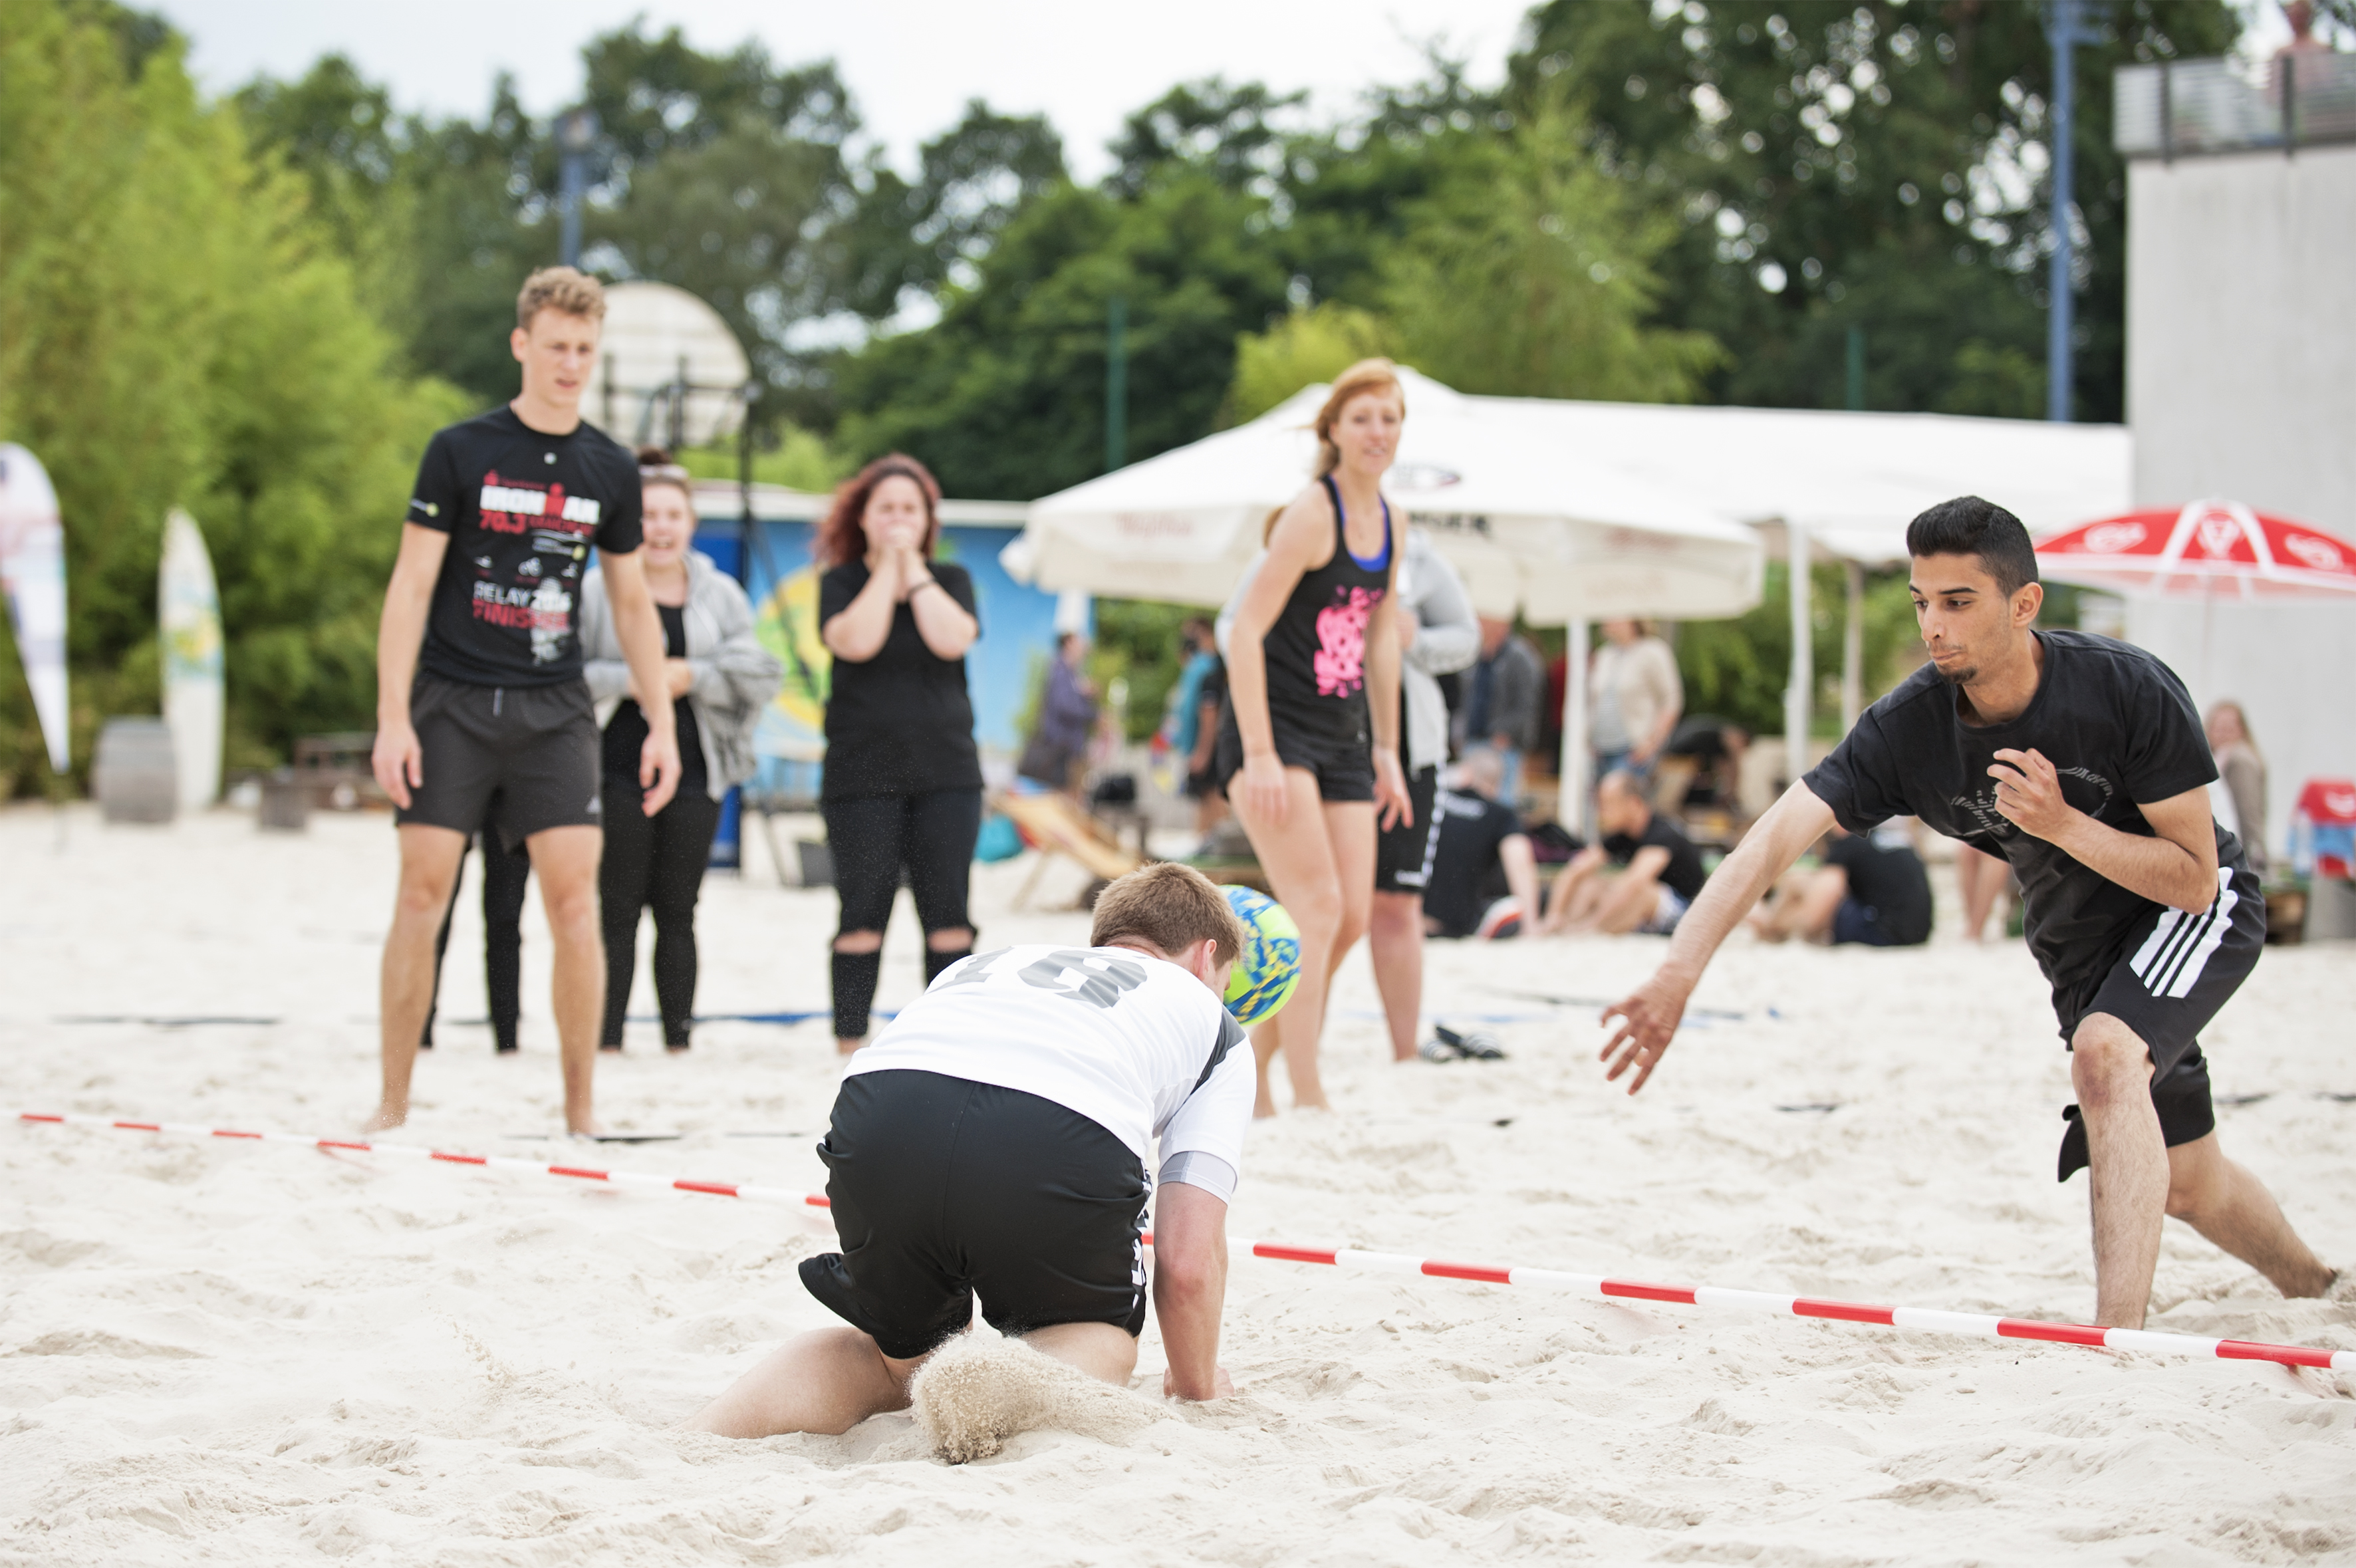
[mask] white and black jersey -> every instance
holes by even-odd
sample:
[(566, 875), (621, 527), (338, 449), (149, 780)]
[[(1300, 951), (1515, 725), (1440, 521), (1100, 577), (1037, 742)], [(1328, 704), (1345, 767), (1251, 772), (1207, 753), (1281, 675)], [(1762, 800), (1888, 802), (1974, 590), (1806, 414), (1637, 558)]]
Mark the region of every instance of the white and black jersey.
[(1186, 1154), (1208, 1155), (1233, 1172), (1240, 1168), (1242, 1143), (1255, 1098), (1251, 1055), (1241, 1029), (1211, 991), (1183, 968), (1129, 949), (1039, 945), (1006, 948), (969, 957), (949, 968), (851, 1062), (845, 1076), (893, 1070), (925, 1071), (1019, 1090), (1053, 1101), (1093, 1121), (1122, 1140), (1146, 1169), (1157, 1168), (1151, 1144), (1158, 1139), (1164, 1179), (1177, 1179), (1172, 1165)]

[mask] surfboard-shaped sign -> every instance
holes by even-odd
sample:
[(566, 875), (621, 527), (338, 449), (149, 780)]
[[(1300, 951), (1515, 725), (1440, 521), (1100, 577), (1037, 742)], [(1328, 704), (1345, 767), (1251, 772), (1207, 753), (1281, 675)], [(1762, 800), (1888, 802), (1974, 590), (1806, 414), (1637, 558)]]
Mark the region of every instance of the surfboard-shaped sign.
[(167, 517), (159, 575), (159, 624), (162, 645), (163, 712), (172, 736), (178, 773), (178, 800), (182, 810), (201, 810), (217, 800), (220, 783), (225, 706), (222, 628), (215, 578), (198, 524), (185, 510), (175, 509)]
[(15, 638), (54, 772), (63, 774), (70, 768), (68, 685), (65, 640), (66, 619), (65, 564), (60, 514), (53, 486), (37, 458), (20, 446), (0, 443), (0, 591), (6, 597)]

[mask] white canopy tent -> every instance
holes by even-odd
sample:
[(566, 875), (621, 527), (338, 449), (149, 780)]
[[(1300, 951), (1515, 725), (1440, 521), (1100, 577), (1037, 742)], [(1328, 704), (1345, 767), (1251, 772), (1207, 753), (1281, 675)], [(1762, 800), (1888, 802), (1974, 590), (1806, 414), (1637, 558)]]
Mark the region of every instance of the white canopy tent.
[[(1528, 423), (1534, 443), (1548, 449), (1604, 457), (1631, 474), (1678, 489), (1720, 516), (1761, 528), (1777, 554), (1844, 562), (1850, 580), (1840, 703), (1846, 730), (1862, 705), (1862, 569), (1905, 560), (1904, 527), (1920, 510), (1958, 495), (1981, 494), (2018, 514), (2032, 535), (2128, 510), (2132, 440), (2126, 427), (1949, 415), (1483, 399), (1483, 403), (1511, 403)], [(1794, 665), (1786, 696), (1786, 736), (1804, 735), (1814, 686), (1808, 573), (1790, 574)]]
[[(1924, 508), (1961, 494), (1980, 493), (2015, 511), (2033, 535), (2128, 509), (2132, 440), (2125, 428), (1963, 416), (1600, 403), (1464, 395), (1406, 371), (1409, 415), (1387, 489), (1456, 564), (1482, 611), (1569, 627), (1583, 645), (1586, 619), (1622, 616), (1700, 618), (1738, 614), (1757, 603), (1764, 551), (1846, 564), (1850, 575), (1842, 689), (1844, 728), (1862, 706), (1862, 569), (1903, 561), (1905, 524)], [(1007, 560), (1011, 572), (1046, 586), (1204, 605), (1220, 603), (1254, 552), (1267, 514), (1299, 491), (1314, 449), (1305, 427), (1326, 390), (1313, 385), (1258, 419), (1038, 501)], [(1794, 660), (1786, 695), (1786, 735), (1804, 736), (1814, 688), (1809, 574), (1790, 574)], [(1568, 682), (1565, 777), (1583, 771), (1584, 682)]]
[[(1551, 432), (1532, 425), (1527, 401), (1467, 397), (1410, 371), (1401, 372), (1409, 413), (1386, 491), (1457, 567), (1479, 611), (1569, 628), (1572, 647), (1584, 648), (1588, 620), (1601, 617), (1712, 618), (1741, 613), (1759, 600), (1765, 552), (1757, 533), (1718, 514), (1688, 492), (1638, 476), (1600, 454), (1565, 451)], [(1258, 419), (1033, 502), (1025, 532), (1002, 557), (1011, 574), (1044, 588), (1211, 606), (1222, 603), (1258, 549), (1268, 517), (1300, 492), (1313, 467), (1314, 439), (1307, 428), (1327, 389), (1312, 385)], [(1567, 682), (1561, 809), (1577, 819), (1585, 797), (1585, 682)]]

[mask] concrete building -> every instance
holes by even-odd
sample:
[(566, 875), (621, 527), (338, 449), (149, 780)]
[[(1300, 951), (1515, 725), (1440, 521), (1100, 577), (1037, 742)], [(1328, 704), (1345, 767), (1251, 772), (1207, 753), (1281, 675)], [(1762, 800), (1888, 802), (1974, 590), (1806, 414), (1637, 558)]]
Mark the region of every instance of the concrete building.
[[(2129, 163), (2127, 392), (2136, 507), (2175, 507), (2203, 497), (2226, 497), (2356, 540), (2356, 55), (2304, 58), (2290, 113), (2281, 103), (2279, 66), (2264, 81), (2245, 81), (2217, 61), (2179, 62), (2164, 86), (2156, 67), (2120, 72), (2119, 138)], [(2130, 602), (2126, 635), (2169, 661), (2202, 704), (2227, 697), (2243, 703), (2269, 769), (2268, 844), (2282, 848), (2291, 803), (2307, 778), (2356, 776), (2356, 604), (2219, 604)], [(2232, 124), (2220, 107), (2243, 111)]]

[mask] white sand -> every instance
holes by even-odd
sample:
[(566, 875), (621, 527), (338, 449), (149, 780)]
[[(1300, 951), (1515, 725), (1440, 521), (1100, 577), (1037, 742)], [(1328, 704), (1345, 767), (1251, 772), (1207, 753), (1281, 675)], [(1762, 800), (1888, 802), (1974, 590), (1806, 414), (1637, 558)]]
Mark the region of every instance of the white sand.
[[(1226, 1356), (1241, 1396), (1214, 1407), (1165, 1406), (1150, 1330), (1127, 1435), (1035, 1430), (962, 1468), (936, 1463), (909, 1416), (882, 1418), (846, 1436), (739, 1444), (666, 1431), (790, 1331), (828, 1322), (790, 1266), (831, 1241), (822, 1216), (359, 1155), (9, 1125), (0, 1147), (0, 1563), (1419, 1563), (1493, 1561), (2283, 1563), (2356, 1554), (2356, 1386), (2321, 1374), (1605, 1305), (1519, 1290), (1242, 1261), (1234, 1269)], [(2038, 974), (2018, 945), (1887, 953), (1758, 948), (1737, 938), (1699, 1000), (1748, 1016), (1689, 1029), (1647, 1093), (1633, 1102), (1600, 1082), (1593, 1017), (1505, 993), (1612, 994), (1650, 967), (1656, 940), (1434, 948), (1430, 1002), (1444, 1016), (1504, 1011), (1508, 1063), (1389, 1067), (1363, 955), (1345, 972), (1327, 1053), (1337, 1116), (1285, 1118), (1255, 1133), (1231, 1230), (1243, 1235), (2077, 1320), (2092, 1310), (2084, 1183), (2051, 1180), (2067, 1077)], [(382, 818), (316, 818), (307, 837), (266, 837), (227, 812), (164, 831), (106, 829), (77, 811), (61, 854), (45, 811), (0, 811), (0, 1103), (326, 1133), (352, 1129), (373, 1103), (375, 973), (394, 849)], [(2267, 1098), (2220, 1111), (2227, 1147), (2265, 1176), (2327, 1260), (2356, 1263), (2356, 1107), (2320, 1096), (2356, 1093), (2356, 951), (2278, 950), (2211, 1032), (2220, 1092)], [(610, 1165), (810, 1187), (834, 1068), (825, 1026), (707, 1025), (689, 1058), (665, 1058), (646, 1025), (597, 1079), (610, 1123), (685, 1130), (683, 1143), (601, 1151)], [(570, 1159), (559, 1124), (538, 911), (527, 926), (524, 1053), (495, 1060), (484, 1026), (450, 1024), (421, 1069), (411, 1141)], [(708, 886), (704, 1010), (823, 1008), (830, 895), (782, 891), (762, 876)], [(2253, 1273), (2170, 1225), (2154, 1327), (2356, 1348), (2356, 1307), (2281, 1300)], [(1023, 864), (985, 871), (977, 900), (986, 940), (1081, 936), (1079, 917), (1005, 913)], [(477, 923), (455, 937), (447, 1013), (481, 1017)], [(888, 952), (885, 1004), (916, 986), (915, 944), (902, 927)], [(177, 1028), (89, 1015), (274, 1018)]]

